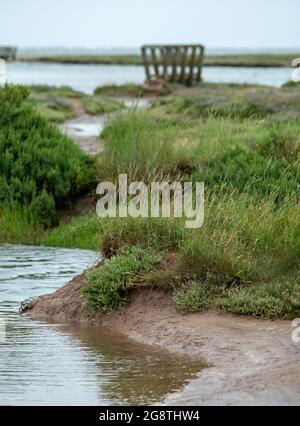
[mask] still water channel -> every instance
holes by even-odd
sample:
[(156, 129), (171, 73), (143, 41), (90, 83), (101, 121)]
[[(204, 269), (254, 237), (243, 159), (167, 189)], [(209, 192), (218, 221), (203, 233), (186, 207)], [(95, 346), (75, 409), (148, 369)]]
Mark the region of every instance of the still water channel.
[(53, 291), (78, 274), (99, 260), (98, 255), (93, 251), (63, 249), (5, 244), (0, 246), (0, 405), (72, 405), (149, 404), (162, 402), (170, 393), (180, 390), (188, 382), (197, 375), (203, 366), (198, 362), (164, 351), (135, 343), (116, 333), (94, 327), (51, 324), (34, 321), (18, 314), (21, 302)]

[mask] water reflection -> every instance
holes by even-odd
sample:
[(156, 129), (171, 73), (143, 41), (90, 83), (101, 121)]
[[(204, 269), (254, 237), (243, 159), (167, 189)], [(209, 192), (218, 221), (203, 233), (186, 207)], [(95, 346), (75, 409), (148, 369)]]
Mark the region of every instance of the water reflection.
[(100, 375), (99, 380), (101, 398), (104, 393), (109, 402), (115, 404), (119, 403), (126, 404), (148, 404), (159, 402), (170, 393), (180, 389), (198, 373), (205, 366), (198, 360), (194, 360), (164, 351), (160, 349), (136, 343), (117, 333), (104, 329), (99, 330), (95, 327), (81, 327), (73, 328), (65, 327), (63, 331), (72, 333), (74, 337), (86, 345), (87, 349), (98, 355), (99, 359), (96, 363)]
[(31, 320), (18, 314), (20, 303), (25, 299), (29, 299), (41, 294), (51, 292), (98, 260), (97, 254), (90, 251), (7, 245), (0, 245), (0, 316), (6, 323), (6, 339), (0, 342), (0, 405), (79, 405), (130, 404), (148, 404), (161, 401), (171, 392), (178, 390), (203, 367), (200, 363), (163, 351), (134, 343), (122, 336), (93, 327), (48, 324)]

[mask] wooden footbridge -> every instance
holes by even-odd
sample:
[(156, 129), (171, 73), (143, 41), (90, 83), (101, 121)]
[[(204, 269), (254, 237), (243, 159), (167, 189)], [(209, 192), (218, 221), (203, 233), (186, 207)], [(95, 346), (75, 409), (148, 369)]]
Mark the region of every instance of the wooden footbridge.
[(191, 85), (195, 82), (202, 82), (202, 71), (204, 56), (204, 46), (200, 45), (145, 45), (141, 48), (142, 52), (142, 56), (145, 69), (146, 77), (147, 82), (156, 81), (178, 82), (182, 84)]

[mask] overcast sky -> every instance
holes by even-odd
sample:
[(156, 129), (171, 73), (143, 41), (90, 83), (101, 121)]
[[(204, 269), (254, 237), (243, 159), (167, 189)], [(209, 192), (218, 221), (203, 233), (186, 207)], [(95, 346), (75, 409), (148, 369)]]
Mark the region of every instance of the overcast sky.
[(0, 0), (0, 44), (16, 45), (24, 47), (35, 46), (47, 47), (51, 46), (84, 47), (134, 47), (146, 43), (169, 43), (200, 42), (209, 47), (248, 47), (252, 48), (283, 47), (300, 48), (300, 0), (146, 0)]

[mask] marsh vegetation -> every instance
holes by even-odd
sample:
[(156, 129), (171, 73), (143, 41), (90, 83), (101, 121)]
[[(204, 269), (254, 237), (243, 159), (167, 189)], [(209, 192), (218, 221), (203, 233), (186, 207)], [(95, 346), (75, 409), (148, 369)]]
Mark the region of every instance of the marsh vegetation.
[[(155, 100), (147, 111), (132, 110), (126, 113), (117, 113), (112, 116), (101, 136), (102, 151), (94, 161), (80, 152), (71, 140), (61, 134), (26, 103), (16, 90), (9, 88), (1, 92), (2, 100), (0, 112), (2, 158), (12, 158), (13, 167), (20, 167), (22, 178), (15, 182), (16, 173), (9, 175), (7, 165), (1, 166), (1, 179), (5, 181), (7, 190), (0, 201), (3, 208), (0, 223), (0, 235), (3, 242), (15, 235), (19, 238), (27, 236), (29, 243), (37, 219), (42, 219), (42, 230), (35, 239), (46, 245), (100, 249), (107, 259), (101, 266), (88, 272), (84, 289), (91, 311), (114, 309), (128, 301), (131, 290), (139, 286), (162, 288), (172, 293), (175, 306), (179, 311), (192, 312), (212, 307), (244, 315), (263, 317), (294, 317), (300, 314), (300, 142), (299, 138), (300, 90), (298, 86), (279, 89), (255, 86), (221, 85), (206, 84), (188, 90), (173, 86), (171, 95)], [(129, 218), (101, 219), (91, 212), (53, 229), (53, 213), (92, 182), (103, 180), (114, 181), (120, 173), (127, 173), (129, 180), (142, 180), (146, 183), (158, 179), (205, 182), (205, 221), (202, 229), (186, 230), (181, 219)], [(34, 211), (38, 196), (45, 198), (46, 191), (51, 200), (51, 209), (29, 216), (25, 224), (22, 209)], [(25, 173), (22, 163), (13, 156), (16, 149), (27, 159), (27, 146), (37, 157), (31, 155)], [(35, 158), (40, 159), (42, 173), (35, 172), (35, 164), (29, 164)], [(69, 184), (63, 194), (58, 193), (61, 178)], [(4, 102), (7, 96), (13, 97), (13, 107)], [(13, 139), (9, 138), (16, 126), (18, 122), (18, 130)], [(8, 144), (9, 140), (19, 140), (16, 144)], [(26, 196), (27, 185), (33, 188)], [(21, 222), (23, 231), (16, 231)], [(69, 153), (68, 158), (61, 151)]]
[[(204, 66), (255, 67), (289, 67), (291, 64), (293, 59), (299, 57), (299, 53), (295, 52), (296, 53), (284, 54), (264, 54), (216, 55), (205, 55)], [(142, 65), (142, 60), (141, 55), (135, 54), (128, 55), (70, 55), (26, 56), (20, 58), (21, 61), (28, 62), (60, 63), (67, 64), (92, 64), (115, 65)]]
[(85, 113), (91, 115), (96, 115), (114, 112), (118, 111), (124, 108), (124, 104), (113, 97), (108, 90), (107, 94), (103, 93), (96, 93), (93, 95), (88, 95), (73, 89), (67, 86), (55, 87), (40, 85), (28, 86), (29, 95), (28, 100), (35, 108), (38, 112), (44, 116), (50, 121), (54, 123), (61, 123), (82, 113)]

